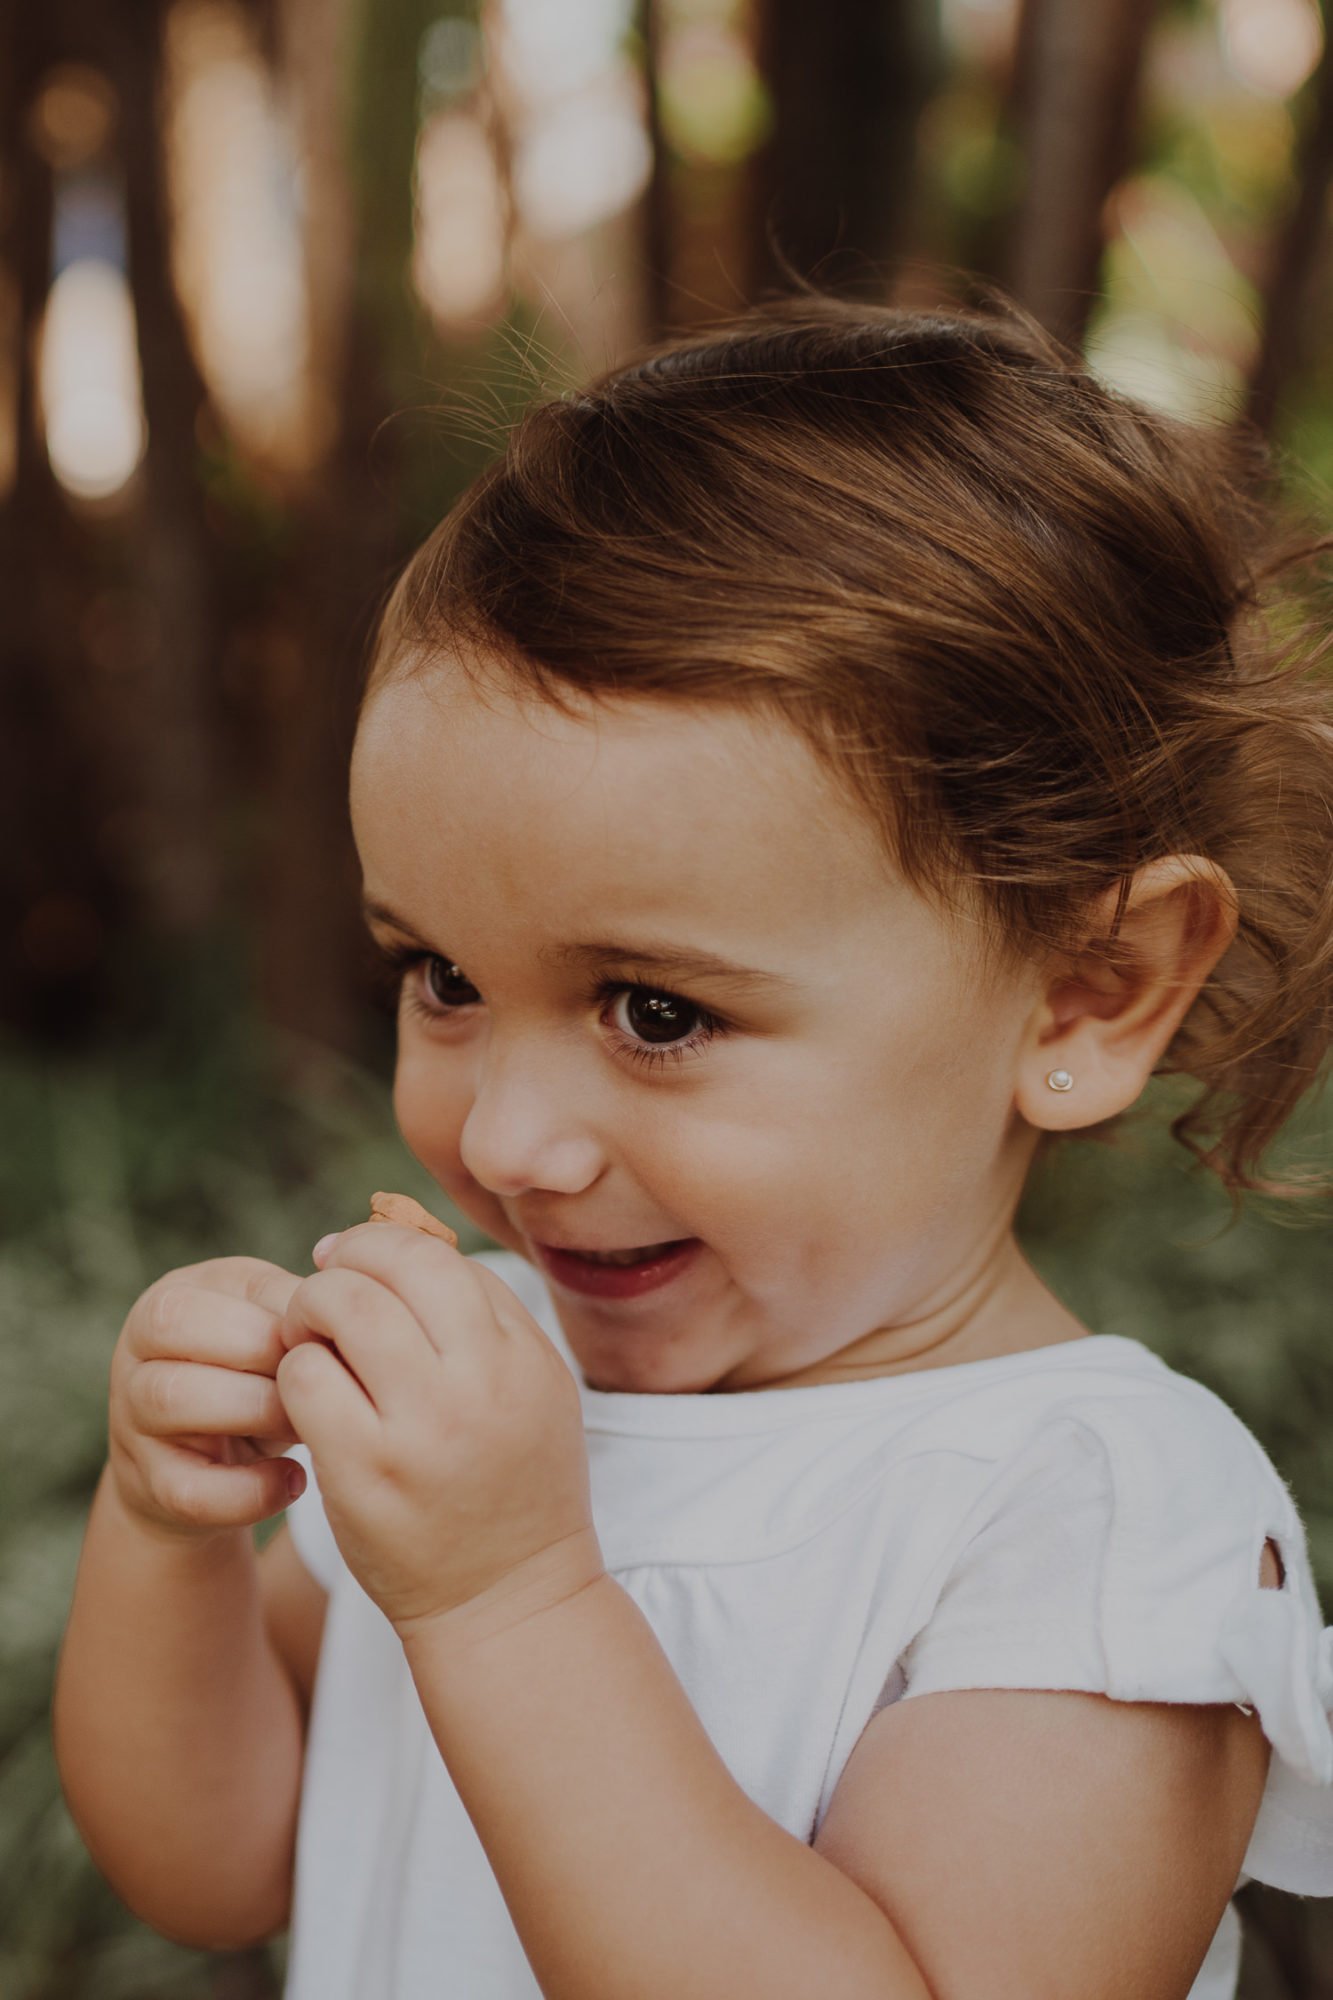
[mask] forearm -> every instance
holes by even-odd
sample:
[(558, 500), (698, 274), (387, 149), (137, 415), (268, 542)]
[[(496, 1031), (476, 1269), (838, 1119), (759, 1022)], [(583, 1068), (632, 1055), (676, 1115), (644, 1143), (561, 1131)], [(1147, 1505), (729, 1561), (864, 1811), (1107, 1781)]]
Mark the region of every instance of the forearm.
[(282, 1927), (288, 1906), (303, 1751), (303, 1723), (298, 1696), (265, 1633), (250, 1531), (233, 1529), (202, 1546), (156, 1533), (123, 1510), (107, 1468), (94, 1499), (57, 1672), (53, 1709), (54, 1748), (65, 1798), (94, 1858), (122, 1899), (146, 1922), (180, 1941), (216, 1948), (251, 1943)]
[(546, 2000), (709, 2000), (760, 1992), (769, 2000), (805, 2000), (812, 1991), (836, 2000), (930, 2000), (926, 1983), (884, 1912), (833, 1864), (779, 1826), (744, 1794), (712, 1745), (648, 1623), (618, 1583), (605, 1575), (563, 1603), (525, 1622), (465, 1640), (426, 1627), (405, 1639), (406, 1655), (441, 1754), (481, 1840)]

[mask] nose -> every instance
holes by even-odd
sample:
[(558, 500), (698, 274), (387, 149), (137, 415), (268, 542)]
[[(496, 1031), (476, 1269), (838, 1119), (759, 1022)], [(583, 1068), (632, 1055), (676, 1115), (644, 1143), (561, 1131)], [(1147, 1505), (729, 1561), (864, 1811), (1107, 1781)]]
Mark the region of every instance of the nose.
[(459, 1134), (459, 1158), (472, 1180), (499, 1197), (512, 1197), (534, 1188), (572, 1194), (583, 1191), (599, 1177), (606, 1159), (589, 1117), (587, 1082), (549, 1037), (506, 1038), (503, 1045), (493, 1029), (478, 1060), (473, 1100)]

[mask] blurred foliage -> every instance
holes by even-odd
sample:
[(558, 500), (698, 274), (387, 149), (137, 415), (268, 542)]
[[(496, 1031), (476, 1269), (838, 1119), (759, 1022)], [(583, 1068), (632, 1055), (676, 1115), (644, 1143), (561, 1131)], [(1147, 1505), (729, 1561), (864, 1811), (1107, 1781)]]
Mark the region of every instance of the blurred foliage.
[[(223, 1008), (195, 1044), (166, 1037), (84, 1058), (39, 1060), (15, 1044), (0, 1045), (0, 1090), (7, 1140), (0, 1172), (0, 1756), (0, 1994), (7, 2000), (217, 2000), (275, 1992), (282, 1952), (216, 1956), (171, 1945), (128, 1916), (93, 1868), (60, 1798), (49, 1734), (50, 1685), (73, 1584), (86, 1513), (105, 1457), (107, 1372), (119, 1330), (134, 1298), (164, 1272), (209, 1258), (245, 1253), (303, 1272), (319, 1234), (362, 1217), (376, 1187), (400, 1188), (449, 1213), (465, 1250), (487, 1240), (444, 1202), (396, 1136), (385, 1082), (315, 1048), (299, 1049)], [(299, 1053), (304, 1080), (299, 1091), (283, 1080)]]

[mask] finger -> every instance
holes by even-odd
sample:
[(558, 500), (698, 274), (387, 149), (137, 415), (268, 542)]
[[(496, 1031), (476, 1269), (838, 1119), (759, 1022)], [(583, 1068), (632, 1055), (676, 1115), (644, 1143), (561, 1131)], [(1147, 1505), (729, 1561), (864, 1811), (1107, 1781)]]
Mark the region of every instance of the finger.
[(381, 1222), (361, 1224), (340, 1234), (326, 1256), (321, 1276), (336, 1270), (354, 1270), (377, 1280), (400, 1300), (437, 1350), (443, 1353), (450, 1346), (449, 1325), (462, 1325), (481, 1311), (486, 1328), (496, 1330), (490, 1300), (465, 1256), (441, 1240), (412, 1229)]
[(223, 1465), (177, 1447), (156, 1448), (146, 1468), (150, 1496), (162, 1512), (189, 1526), (246, 1527), (283, 1511), (306, 1485), (305, 1469), (292, 1459), (266, 1459), (243, 1465)]
[(305, 1279), (280, 1327), (280, 1336), (290, 1351), (309, 1339), (311, 1333), (330, 1342), (376, 1409), (382, 1412), (414, 1402), (419, 1395), (420, 1371), (435, 1356), (427, 1335), (411, 1313), (385, 1285), (354, 1269), (325, 1270)]
[(498, 1327), (505, 1331), (534, 1331), (549, 1342), (550, 1338), (506, 1280), (476, 1260), (468, 1259), (468, 1272), (480, 1286), (490, 1304)]
[(336, 1457), (350, 1449), (369, 1456), (379, 1449), (383, 1431), (373, 1404), (334, 1351), (316, 1340), (297, 1345), (286, 1354), (279, 1368), (278, 1385), (291, 1421), (317, 1463), (324, 1452)]
[[(141, 1359), (167, 1358), (205, 1362), (273, 1376), (284, 1351), (278, 1331), (281, 1315), (256, 1303), (175, 1277), (169, 1282), (161, 1281), (145, 1295), (135, 1326), (134, 1350)], [(288, 1296), (292, 1295), (301, 1281), (294, 1278)]]
[(292, 1293), (301, 1281), (300, 1276), (266, 1260), (237, 1255), (205, 1260), (180, 1268), (168, 1275), (171, 1279), (186, 1278), (211, 1290), (226, 1293), (250, 1302), (276, 1314), (284, 1312)]
[(276, 1437), (290, 1433), (292, 1428), (274, 1379), (268, 1376), (187, 1361), (156, 1359), (142, 1362), (129, 1377), (125, 1391), (136, 1427), (147, 1436), (168, 1437), (188, 1433), (234, 1436)]
[(288, 1419), (285, 1429), (275, 1436), (260, 1438), (246, 1435), (241, 1441), (250, 1447), (254, 1456), (262, 1458), (277, 1458), (294, 1445), (303, 1442)]
[(141, 1438), (140, 1443), (156, 1450), (160, 1445), (193, 1453), (206, 1462), (230, 1466), (247, 1465), (257, 1458), (276, 1458), (302, 1441), (290, 1429), (284, 1442), (273, 1438), (258, 1440), (247, 1435), (188, 1432), (174, 1434), (162, 1441)]

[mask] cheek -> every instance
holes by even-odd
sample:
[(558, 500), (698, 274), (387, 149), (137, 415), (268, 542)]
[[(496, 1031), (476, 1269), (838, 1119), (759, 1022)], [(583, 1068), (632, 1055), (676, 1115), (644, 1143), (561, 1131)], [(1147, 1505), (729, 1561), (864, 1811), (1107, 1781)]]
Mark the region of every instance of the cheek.
[(863, 1115), (890, 1123), (901, 1140), (902, 1131), (945, 1134), (972, 1111), (980, 1111), (992, 1096), (1003, 1025), (948, 963), (928, 959), (913, 979), (904, 978), (887, 992), (882, 1010), (866, 1023)]
[(879, 1189), (890, 1197), (889, 1208), (903, 1235), (919, 1234), (922, 1241), (970, 1213), (1002, 1170), (1013, 1099), (1007, 1023), (982, 1013), (954, 989), (943, 988), (940, 1004), (890, 1023), (871, 1060), (861, 1091), (844, 1103), (848, 1156), (865, 1174), (852, 1199), (864, 1221)]
[(806, 1110), (801, 1123), (801, 1170), (812, 1200), (834, 1231), (909, 1233), (960, 1193), (975, 1168), (988, 1122), (1001, 1131), (1004, 1108), (994, 1102), (993, 1058), (980, 1027), (947, 1002), (926, 1004), (911, 996), (870, 1016), (865, 1008), (825, 1045), (819, 1065), (802, 1073), (792, 1102)]
[(472, 1102), (464, 1068), (434, 1051), (424, 1055), (410, 1050), (399, 1055), (394, 1077), (393, 1102), (397, 1124), (408, 1149), (459, 1210), (488, 1235), (513, 1250), (523, 1249), (497, 1200), (473, 1181), (460, 1161), (459, 1138)]
[(445, 1185), (464, 1177), (458, 1158), (458, 1140), (470, 1106), (462, 1067), (439, 1056), (427, 1058), (409, 1049), (399, 1055), (394, 1077), (393, 1106), (401, 1134), (414, 1155)]
[(780, 1075), (766, 1074), (757, 1063), (722, 1104), (692, 1106), (693, 1115), (670, 1116), (665, 1108), (653, 1122), (642, 1116), (636, 1170), (643, 1185), (650, 1188), (661, 1215), (672, 1216), (715, 1247), (754, 1298), (780, 1297), (802, 1255), (799, 1246), (812, 1211), (822, 1202), (827, 1147), (818, 1112), (787, 1065)]

